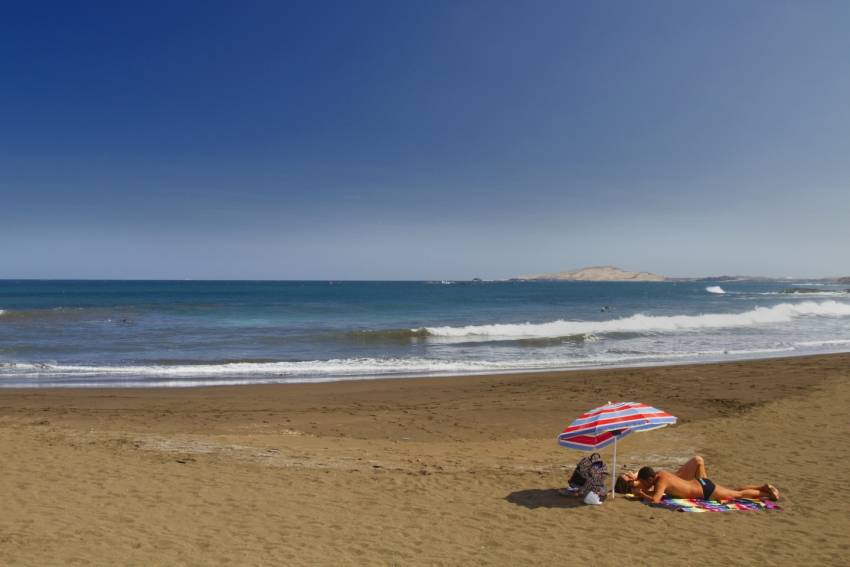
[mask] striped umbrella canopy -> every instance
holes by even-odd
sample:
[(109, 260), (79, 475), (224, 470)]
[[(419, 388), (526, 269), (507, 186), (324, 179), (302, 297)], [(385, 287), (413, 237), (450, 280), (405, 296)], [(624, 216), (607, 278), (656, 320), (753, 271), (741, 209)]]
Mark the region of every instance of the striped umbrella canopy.
[(575, 435), (571, 437), (564, 437), (564, 433), (560, 434), (558, 441), (560, 445), (564, 447), (586, 451), (594, 451), (608, 446), (620, 439), (632, 433), (632, 429), (623, 429), (619, 430), (602, 432), (596, 435), (584, 434)]
[(573, 422), (558, 436), (559, 444), (566, 447), (583, 450), (594, 450), (605, 447), (619, 439), (635, 431), (645, 431), (676, 423), (677, 418), (661, 410), (639, 402), (624, 402), (610, 403), (591, 410), (583, 414)]
[[(647, 431), (676, 423), (677, 418), (666, 412), (648, 405), (637, 402), (624, 402), (610, 403), (591, 410), (583, 414), (568, 426), (558, 437), (559, 444), (564, 447), (587, 451), (596, 450), (614, 443), (614, 465), (612, 470), (616, 473), (616, 441), (636, 431)], [(613, 496), (613, 479), (612, 477), (612, 498)]]

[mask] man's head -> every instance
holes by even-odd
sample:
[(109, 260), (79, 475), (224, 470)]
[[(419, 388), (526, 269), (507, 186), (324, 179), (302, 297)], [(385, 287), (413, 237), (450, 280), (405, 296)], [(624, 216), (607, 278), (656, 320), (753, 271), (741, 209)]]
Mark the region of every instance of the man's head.
[(656, 475), (654, 469), (648, 466), (644, 466), (639, 470), (637, 475), (637, 479), (641, 481), (649, 481), (653, 479)]

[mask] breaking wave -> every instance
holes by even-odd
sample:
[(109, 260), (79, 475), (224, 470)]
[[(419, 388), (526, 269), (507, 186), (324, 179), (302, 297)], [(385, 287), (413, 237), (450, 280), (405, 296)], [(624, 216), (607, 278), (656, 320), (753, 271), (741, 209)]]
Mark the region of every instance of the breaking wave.
[(801, 341), (793, 343), (795, 346), (804, 347), (818, 347), (831, 346), (846, 345), (850, 345), (850, 339), (834, 339), (832, 340), (808, 341)]
[(352, 342), (366, 343), (397, 342), (411, 342), (427, 338), (430, 333), (425, 329), (403, 329), (396, 329), (360, 330), (347, 332), (334, 335), (334, 339), (339, 337)]
[(270, 384), (374, 379), (395, 376), (496, 374), (523, 371), (538, 371), (685, 363), (690, 361), (761, 357), (796, 351), (794, 347), (739, 350), (711, 350), (687, 352), (670, 352), (610, 351), (587, 357), (559, 357), (530, 360), (440, 360), (421, 358), (359, 358), (305, 361), (220, 363), (169, 365), (90, 366), (44, 363), (0, 363), (0, 387), (186, 387), (249, 384)]
[(540, 347), (557, 346), (569, 343), (578, 345), (595, 342), (601, 340), (598, 336), (591, 334), (581, 334), (561, 337), (545, 337), (523, 338), (516, 341), (519, 345), (529, 347)]
[[(435, 334), (428, 328), (412, 329), (361, 330), (329, 335), (335, 339), (341, 338), (346, 341), (354, 343), (370, 344), (393, 343), (410, 343), (425, 340), (431, 337), (436, 338), (440, 336)], [(591, 333), (580, 333), (572, 335), (544, 336), (512, 337), (504, 340), (512, 342), (517, 341), (521, 346), (536, 347), (541, 347), (559, 345), (567, 343), (580, 344), (598, 341), (599, 337)], [(479, 338), (471, 337), (472, 342), (480, 342)], [(498, 342), (498, 338), (494, 336), (494, 342)]]
[(726, 294), (725, 290), (723, 290), (723, 288), (719, 286), (709, 286), (704, 289), (709, 293), (716, 294)]
[(579, 335), (595, 335), (619, 332), (644, 333), (663, 333), (704, 329), (743, 327), (787, 323), (796, 318), (806, 316), (839, 317), (850, 316), (850, 304), (831, 300), (822, 302), (806, 301), (794, 304), (784, 303), (769, 307), (760, 307), (741, 313), (724, 313), (695, 315), (651, 316), (639, 314), (624, 318), (604, 321), (573, 321), (559, 320), (543, 323), (474, 325), (461, 327), (430, 327), (426, 329), (430, 336), (470, 340), (499, 340), (565, 337)]
[(114, 385), (126, 386), (134, 384), (134, 378), (148, 386), (153, 381), (167, 386), (170, 379), (175, 385), (199, 385), (198, 378), (209, 384), (224, 384), (223, 379), (230, 378), (238, 379), (235, 383), (249, 383), (319, 381), (323, 379), (365, 378), (392, 375), (456, 374), (502, 372), (519, 368), (540, 369), (555, 364), (563, 367), (574, 361), (567, 359), (542, 363), (507, 361), (440, 360), (421, 358), (350, 358), (344, 359), (301, 361), (213, 363), (172, 365), (168, 364), (134, 365), (75, 365), (38, 362), (0, 363), (0, 377), (6, 382), (17, 379), (37, 379), (43, 382), (57, 382), (90, 383), (86, 380), (107, 377), (123, 377), (128, 379)]
[(754, 295), (794, 297), (795, 298), (801, 297), (803, 298), (820, 297), (847, 297), (850, 293), (845, 290), (838, 290), (828, 291), (787, 291), (761, 292)]

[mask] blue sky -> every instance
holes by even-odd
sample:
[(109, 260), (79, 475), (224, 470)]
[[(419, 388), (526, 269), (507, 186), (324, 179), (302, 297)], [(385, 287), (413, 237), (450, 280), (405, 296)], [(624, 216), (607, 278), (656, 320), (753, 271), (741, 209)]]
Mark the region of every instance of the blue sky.
[(82, 2), (6, 4), (0, 24), (0, 277), (366, 279), (488, 278), (605, 264), (678, 276), (732, 273), (821, 276), (850, 275), (850, 20), (850, 2), (371, 2)]

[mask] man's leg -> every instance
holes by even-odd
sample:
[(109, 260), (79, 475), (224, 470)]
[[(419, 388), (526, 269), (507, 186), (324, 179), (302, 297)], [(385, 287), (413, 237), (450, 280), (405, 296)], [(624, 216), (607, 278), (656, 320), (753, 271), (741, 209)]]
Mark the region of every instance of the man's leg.
[(716, 484), (714, 491), (711, 496), (711, 500), (722, 500), (743, 498), (746, 499), (765, 499), (778, 500), (779, 496), (778, 490), (769, 484), (759, 486), (753, 485), (744, 486), (733, 490)]
[(691, 480), (708, 477), (707, 476), (704, 460), (702, 456), (696, 455), (679, 468), (675, 474), (679, 477), (685, 480)]
[(736, 488), (736, 490), (758, 490), (760, 494), (760, 498), (766, 499), (777, 500), (779, 499), (779, 491), (773, 485), (769, 484), (764, 484), (762, 485), (747, 485)]
[(715, 489), (710, 498), (712, 500), (726, 500), (743, 498), (746, 499), (757, 499), (761, 498), (761, 493), (759, 489), (755, 488), (746, 488), (735, 490), (718, 485), (716, 485)]

